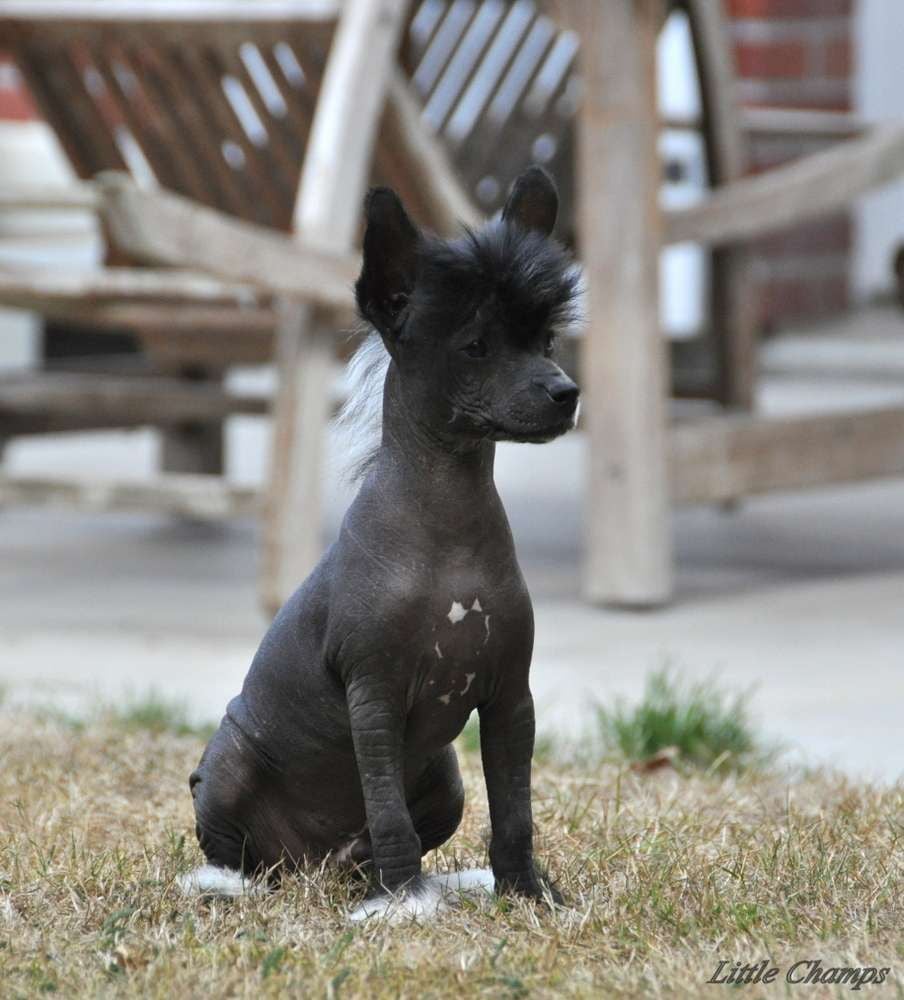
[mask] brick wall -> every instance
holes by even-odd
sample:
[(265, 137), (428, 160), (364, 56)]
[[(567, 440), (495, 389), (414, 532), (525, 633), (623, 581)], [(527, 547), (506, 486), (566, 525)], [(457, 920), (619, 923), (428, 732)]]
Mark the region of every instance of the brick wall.
[(0, 121), (27, 121), (37, 116), (37, 111), (28, 93), (22, 85), (20, 76), (16, 67), (4, 53), (0, 52)]
[[(747, 105), (849, 111), (852, 105), (853, 53), (853, 17), (855, 0), (724, 0), (729, 13), (740, 100)], [(767, 330), (798, 319), (816, 318), (836, 312), (848, 305), (848, 287), (853, 223), (849, 213), (840, 213), (759, 242), (756, 249), (761, 321)], [(824, 141), (804, 138), (758, 136), (751, 141), (752, 169), (760, 171), (822, 148)]]

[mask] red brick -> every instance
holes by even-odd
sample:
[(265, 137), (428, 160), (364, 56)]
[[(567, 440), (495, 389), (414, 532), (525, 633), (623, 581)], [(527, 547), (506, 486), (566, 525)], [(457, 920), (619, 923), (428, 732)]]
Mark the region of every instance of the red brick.
[(38, 112), (30, 96), (24, 89), (18, 88), (14, 89), (0, 88), (0, 120), (13, 121), (28, 121), (39, 117)]
[(845, 254), (852, 248), (852, 222), (847, 213), (833, 215), (826, 219), (798, 226), (769, 237), (756, 241), (756, 253), (772, 258), (794, 255), (806, 255)]
[(758, 288), (760, 324), (767, 329), (773, 329), (789, 322), (807, 318), (820, 318), (841, 312), (849, 305), (848, 279), (843, 270), (828, 277), (795, 277), (766, 279)]
[(853, 8), (853, 0), (726, 0), (726, 7), (732, 17), (740, 19), (801, 18), (808, 17), (817, 17), (822, 18), (850, 16)]
[(827, 76), (835, 78), (846, 78), (852, 75), (853, 67), (853, 48), (850, 38), (845, 37), (833, 40), (826, 44), (825, 51), (824, 71)]
[(830, 315), (842, 312), (850, 306), (850, 288), (848, 279), (845, 274), (825, 279), (820, 284), (820, 312), (824, 315)]
[(759, 44), (741, 43), (735, 45), (735, 56), (737, 71), (741, 77), (795, 79), (805, 77), (807, 69), (807, 48), (802, 42), (791, 41)]

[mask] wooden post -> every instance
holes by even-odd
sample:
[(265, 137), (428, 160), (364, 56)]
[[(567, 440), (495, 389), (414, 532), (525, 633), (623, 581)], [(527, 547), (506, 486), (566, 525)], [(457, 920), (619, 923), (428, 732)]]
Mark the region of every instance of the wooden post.
[(590, 444), (587, 513), (587, 553), (583, 590), (590, 601), (631, 606), (651, 606), (669, 600), (672, 584), (666, 451), (667, 417), (666, 345), (659, 329), (658, 292), (661, 221), (658, 200), (661, 173), (658, 153), (655, 77), (656, 40), (662, 13), (660, 0), (581, 0), (575, 5), (581, 22), (581, 60), (584, 91), (578, 126), (579, 241), (587, 278), (589, 328), (583, 352)]
[[(294, 232), (311, 245), (335, 252), (349, 251), (354, 244), (377, 130), (408, 4), (399, 0), (346, 0), (331, 48), (309, 138), (294, 216)], [(266, 510), (260, 593), (265, 608), (272, 613), (313, 568), (321, 552), (322, 439), (329, 417), (329, 390), (333, 354), (328, 320), (314, 308), (283, 306), (278, 349), (279, 388), (274, 413), (274, 437), (271, 479)]]
[[(160, 428), (160, 469), (167, 472), (221, 475), (224, 470), (224, 437), (225, 425), (222, 418), (208, 421), (192, 421)], [(182, 373), (184, 378), (192, 382), (201, 381), (221, 385), (223, 380), (221, 375), (193, 368)]]

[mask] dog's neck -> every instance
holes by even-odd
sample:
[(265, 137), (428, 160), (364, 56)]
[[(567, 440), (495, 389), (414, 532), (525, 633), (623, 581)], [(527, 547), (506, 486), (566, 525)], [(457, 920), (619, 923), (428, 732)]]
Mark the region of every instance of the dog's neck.
[(382, 438), (377, 464), (381, 478), (386, 477), (403, 493), (407, 501), (417, 503), (419, 519), (454, 529), (500, 508), (494, 481), (495, 443), (488, 440), (470, 442), (452, 441), (417, 419), (405, 403), (397, 367), (392, 363), (388, 369), (384, 392)]

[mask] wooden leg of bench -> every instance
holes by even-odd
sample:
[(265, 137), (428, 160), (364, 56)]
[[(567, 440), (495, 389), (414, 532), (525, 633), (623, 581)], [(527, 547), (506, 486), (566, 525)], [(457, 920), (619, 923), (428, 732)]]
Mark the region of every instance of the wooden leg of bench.
[(584, 88), (578, 135), (579, 240), (587, 278), (589, 324), (584, 361), (590, 443), (587, 512), (587, 561), (584, 579), (585, 594), (590, 601), (629, 606), (651, 606), (667, 601), (672, 591), (666, 444), (666, 346), (659, 329), (658, 282), (661, 220), (658, 205), (660, 178), (655, 97), (655, 56), (660, 0), (600, 0), (580, 6)]
[(718, 331), (719, 402), (729, 410), (752, 411), (755, 401), (755, 390), (758, 365), (758, 337), (756, 307), (749, 252), (744, 248), (727, 247), (716, 250), (712, 256), (712, 311), (714, 328)]
[(161, 429), (161, 457), (160, 464), (163, 471), (178, 473), (193, 473), (217, 475), (222, 474), (224, 465), (223, 423), (219, 421), (208, 423), (192, 423)]
[(321, 519), (324, 438), (329, 417), (333, 350), (332, 338), (319, 324), (315, 313), (307, 306), (293, 304), (282, 307), (277, 342), (279, 383), (274, 404), (270, 480), (266, 490), (260, 587), (262, 605), (268, 613), (274, 613), (314, 567), (321, 555)]
[[(192, 422), (161, 428), (160, 468), (163, 472), (220, 475), (224, 472), (224, 423), (220, 420)], [(194, 370), (182, 373), (185, 378), (196, 381), (210, 381), (218, 379), (215, 373)]]

